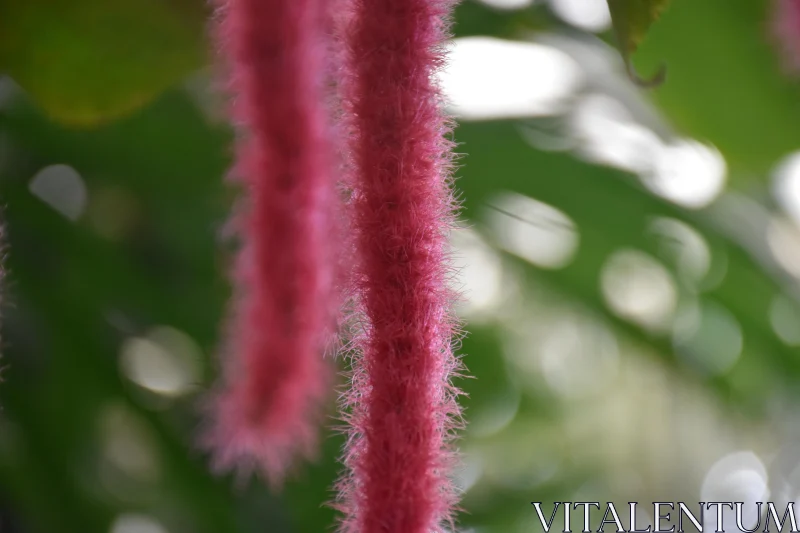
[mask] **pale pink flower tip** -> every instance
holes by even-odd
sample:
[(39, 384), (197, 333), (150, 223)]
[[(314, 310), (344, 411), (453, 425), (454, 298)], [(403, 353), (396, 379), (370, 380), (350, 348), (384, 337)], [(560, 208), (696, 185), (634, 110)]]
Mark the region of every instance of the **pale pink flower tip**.
[(783, 67), (789, 75), (800, 75), (800, 0), (774, 0), (770, 17), (770, 29), (779, 52)]

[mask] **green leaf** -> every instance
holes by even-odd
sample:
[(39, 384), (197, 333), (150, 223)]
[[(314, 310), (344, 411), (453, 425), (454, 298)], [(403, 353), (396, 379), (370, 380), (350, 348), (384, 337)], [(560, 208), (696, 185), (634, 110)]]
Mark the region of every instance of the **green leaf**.
[(645, 72), (665, 60), (669, 65), (670, 81), (651, 94), (679, 133), (715, 145), (724, 155), (732, 171), (731, 177), (741, 184), (749, 184), (762, 178), (780, 158), (797, 149), (800, 136), (800, 90), (796, 81), (786, 77), (781, 68), (780, 59), (771, 40), (766, 19), (770, 3), (745, 0), (673, 0), (670, 6), (650, 32), (636, 55), (636, 66)]
[(638, 85), (651, 86), (659, 85), (665, 80), (666, 68), (662, 65), (654, 76), (648, 80), (644, 80), (637, 75), (633, 69), (631, 62), (631, 57), (645, 37), (652, 23), (657, 20), (670, 0), (608, 0), (609, 9), (611, 14), (613, 26), (618, 40), (618, 44), (630, 76)]
[(54, 119), (73, 126), (93, 126), (131, 113), (205, 63), (205, 3), (191, 0), (34, 0), (0, 0), (0, 70), (8, 74)]
[[(693, 213), (671, 205), (641, 189), (618, 171), (588, 164), (562, 153), (538, 151), (526, 145), (511, 123), (505, 122), (461, 123), (456, 132), (456, 139), (468, 154), (461, 169), (458, 184), (465, 197), (465, 215), (477, 226), (482, 201), (498, 191), (509, 190), (524, 194), (558, 208), (575, 222), (580, 236), (580, 247), (572, 263), (561, 270), (549, 271), (528, 267), (528, 274), (601, 316), (621, 334), (632, 339), (680, 367), (669, 338), (653, 335), (617, 317), (608, 311), (601, 294), (598, 276), (606, 259), (617, 249), (634, 248), (657, 256), (657, 244), (645, 231), (649, 220), (656, 216), (673, 218), (691, 225), (715, 248), (720, 248), (727, 258), (726, 278), (718, 286), (703, 293), (702, 297), (723, 305), (735, 316), (747, 341), (747, 347), (729, 375), (716, 378), (714, 387), (721, 396), (736, 401), (763, 405), (765, 394), (733, 379), (742, 369), (760, 365), (765, 373), (772, 373), (775, 385), (780, 382), (791, 390), (791, 382), (800, 378), (800, 349), (784, 345), (773, 333), (769, 316), (771, 298), (782, 291), (781, 283), (764, 270), (742, 249), (717, 231), (714, 224), (701, 213)], [(756, 377), (750, 369), (750, 383), (755, 383)]]

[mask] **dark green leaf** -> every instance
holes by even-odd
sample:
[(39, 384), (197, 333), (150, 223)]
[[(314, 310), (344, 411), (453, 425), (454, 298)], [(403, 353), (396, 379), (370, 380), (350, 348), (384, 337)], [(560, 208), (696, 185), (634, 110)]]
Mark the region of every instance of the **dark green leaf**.
[(206, 11), (204, 3), (191, 0), (116, 0), (112, 2), (101, 0), (0, 0), (0, 69), (10, 75), (53, 118), (70, 125), (91, 126), (128, 114), (150, 101), (163, 90), (180, 81), (190, 72), (203, 65), (206, 56), (204, 40)]
[(665, 78), (666, 71), (664, 66), (659, 67), (658, 71), (651, 79), (643, 80), (634, 72), (631, 62), (631, 56), (637, 49), (644, 39), (651, 24), (657, 20), (669, 2), (669, 0), (608, 0), (614, 29), (617, 37), (619, 47), (631, 78), (639, 84), (646, 86), (653, 86), (661, 84)]
[(652, 94), (667, 117), (680, 133), (715, 145), (724, 155), (732, 170), (732, 177), (740, 182), (760, 179), (781, 158), (797, 149), (800, 136), (800, 89), (795, 81), (785, 76), (767, 24), (768, 2), (753, 2), (749, 0), (673, 0), (668, 9), (649, 33), (636, 55), (637, 68), (645, 72), (665, 61), (670, 67), (670, 80)]

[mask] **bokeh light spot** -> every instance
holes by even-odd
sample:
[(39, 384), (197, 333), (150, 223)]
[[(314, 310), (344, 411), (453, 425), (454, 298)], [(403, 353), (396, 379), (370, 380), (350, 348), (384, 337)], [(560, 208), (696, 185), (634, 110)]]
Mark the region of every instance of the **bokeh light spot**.
[(663, 329), (670, 324), (677, 302), (677, 289), (670, 274), (662, 264), (643, 252), (626, 249), (614, 253), (605, 263), (601, 272), (601, 289), (607, 305), (616, 315), (649, 329)]
[(773, 329), (780, 339), (786, 344), (790, 346), (800, 346), (800, 305), (794, 300), (782, 295), (776, 295), (773, 299), (770, 306), (770, 322)]
[[(703, 481), (700, 493), (700, 499), (706, 502), (743, 502), (742, 511), (742, 525), (748, 528), (752, 528), (758, 520), (758, 516), (756, 502), (765, 502), (769, 499), (768, 478), (767, 471), (763, 463), (753, 452), (744, 451), (730, 454), (720, 459), (710, 468)], [(712, 507), (704, 515), (705, 520), (703, 525), (705, 531), (714, 531), (718, 529), (716, 508)], [(722, 506), (724, 510), (722, 516), (723, 524), (736, 524), (736, 511)], [(729, 531), (735, 529), (729, 526), (725, 529)], [(761, 506), (763, 511), (766, 506)]]
[(727, 167), (722, 155), (716, 150), (693, 140), (681, 140), (663, 146), (656, 153), (656, 157), (651, 174), (645, 176), (645, 183), (652, 191), (668, 200), (687, 208), (702, 208), (714, 201), (724, 189), (727, 176)]
[(740, 325), (733, 315), (722, 306), (709, 302), (683, 306), (677, 316), (673, 332), (673, 343), (679, 355), (693, 367), (709, 375), (722, 375), (732, 368), (741, 355), (744, 340)]
[(566, 54), (554, 48), (539, 44), (486, 37), (466, 37), (453, 40), (446, 66), (440, 73), (440, 84), (452, 113), (460, 118), (472, 120), (558, 114), (565, 101), (577, 88), (582, 80), (579, 66)]
[(533, 0), (478, 0), (482, 3), (493, 8), (501, 10), (515, 10), (522, 9), (529, 6), (533, 3)]
[(88, 200), (88, 192), (83, 179), (77, 171), (70, 166), (61, 164), (46, 166), (34, 176), (29, 183), (29, 191), (37, 197), (70, 220), (77, 220), (84, 213)]
[(800, 152), (796, 152), (783, 159), (776, 167), (772, 175), (773, 185), (772, 190), (775, 198), (787, 214), (798, 224), (800, 224)]
[(110, 533), (168, 533), (168, 530), (158, 521), (154, 518), (148, 515), (136, 513), (127, 513), (118, 516), (114, 521), (110, 529)]
[(457, 311), (462, 317), (475, 321), (490, 314), (501, 302), (503, 284), (502, 265), (499, 255), (473, 230), (466, 228), (459, 228), (451, 233), (452, 257), (452, 266), (455, 273), (453, 283), (461, 298), (457, 303)]
[(662, 255), (673, 263), (682, 280), (693, 285), (700, 284), (709, 272), (712, 258), (710, 249), (705, 239), (697, 230), (685, 223), (676, 219), (664, 217), (657, 217), (650, 225), (650, 229), (660, 240), (660, 247)]
[(120, 357), (121, 370), (131, 381), (144, 388), (161, 395), (170, 397), (179, 396), (191, 391), (199, 381), (201, 352), (193, 339), (184, 333), (171, 327), (162, 326), (153, 329), (144, 337), (129, 338), (123, 344)]
[(489, 223), (493, 233), (501, 248), (545, 269), (559, 269), (570, 263), (578, 249), (579, 238), (574, 222), (563, 212), (549, 205), (529, 197), (515, 193), (504, 193), (491, 200), (489, 204), (492, 208), (489, 212)]
[(563, 20), (569, 24), (576, 27), (589, 32), (601, 32), (607, 30), (611, 24), (611, 17), (606, 0), (550, 0), (550, 5), (553, 11)]

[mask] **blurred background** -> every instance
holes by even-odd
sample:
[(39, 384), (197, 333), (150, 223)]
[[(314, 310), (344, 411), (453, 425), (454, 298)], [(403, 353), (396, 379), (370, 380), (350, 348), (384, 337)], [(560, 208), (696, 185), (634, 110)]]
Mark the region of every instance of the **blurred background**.
[[(542, 501), (548, 517), (554, 501), (615, 501), (627, 523), (627, 501), (642, 501), (641, 526), (651, 501), (794, 501), (800, 494), (800, 114), (800, 90), (791, 59), (792, 41), (776, 37), (772, 2), (747, 0), (673, 0), (634, 57), (637, 71), (645, 78), (667, 65), (667, 83), (646, 91), (630, 83), (617, 49), (605, 0), (465, 0), (457, 9), (450, 61), (440, 80), (458, 122), (458, 188), (463, 201), (463, 227), (452, 234), (465, 327), (464, 362), (475, 379), (460, 380), (468, 427), (460, 443), (464, 459), (456, 479), (464, 494), (460, 526), (463, 533), (541, 532), (531, 501)], [(235, 191), (224, 184), (231, 138), (213, 82), (206, 36), (207, 5), (201, 0), (0, 0), (0, 196), (3, 205), (2, 378), (0, 385), (0, 531), (12, 533), (314, 533), (332, 530), (336, 514), (327, 507), (343, 441), (327, 430), (318, 462), (308, 466), (279, 494), (271, 494), (258, 479), (245, 486), (208, 474), (206, 459), (194, 446), (198, 398), (214, 379), (219, 323), (228, 292), (223, 273), (229, 252), (219, 236)], [(329, 427), (337, 414), (332, 400)]]

